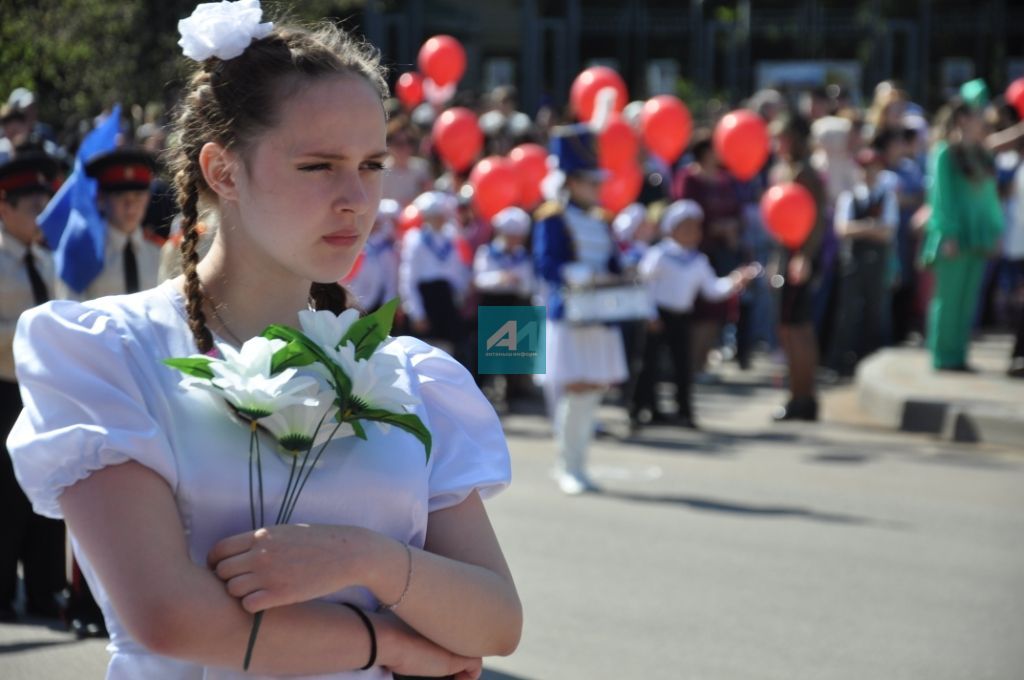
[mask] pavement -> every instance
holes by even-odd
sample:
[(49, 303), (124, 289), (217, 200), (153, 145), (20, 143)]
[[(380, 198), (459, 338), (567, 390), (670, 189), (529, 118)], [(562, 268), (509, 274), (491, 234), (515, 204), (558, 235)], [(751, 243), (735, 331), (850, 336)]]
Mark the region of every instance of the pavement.
[(932, 369), (928, 352), (922, 348), (901, 347), (883, 350), (865, 360), (859, 367), (856, 380), (861, 408), (882, 425), (903, 431), (932, 433), (952, 441), (987, 442), (1024, 448), (1024, 380), (1006, 376), (1012, 342), (1011, 336), (989, 336), (971, 344), (971, 361), (975, 373), (938, 372)]
[[(824, 421), (816, 424), (771, 424), (770, 412), (783, 398), (780, 367), (763, 359), (747, 374), (725, 365), (716, 371), (721, 381), (696, 388), (697, 415), (705, 430), (695, 433), (667, 426), (650, 427), (630, 437), (624, 411), (608, 403), (600, 413), (609, 435), (594, 442), (590, 467), (603, 492), (570, 498), (559, 493), (550, 473), (554, 454), (549, 425), (532, 403), (518, 404), (523, 411), (503, 416), (513, 458), (514, 485), (487, 505), (517, 582), (526, 614), (522, 643), (514, 656), (487, 660), (486, 680), (864, 680), (1021, 680), (1024, 670), (1024, 454), (1010, 446), (956, 443), (931, 435), (895, 431), (859, 410), (856, 385), (828, 388), (823, 397)], [(65, 633), (37, 625), (0, 625), (0, 677), (5, 680), (101, 678), (107, 660), (101, 642), (77, 642)]]

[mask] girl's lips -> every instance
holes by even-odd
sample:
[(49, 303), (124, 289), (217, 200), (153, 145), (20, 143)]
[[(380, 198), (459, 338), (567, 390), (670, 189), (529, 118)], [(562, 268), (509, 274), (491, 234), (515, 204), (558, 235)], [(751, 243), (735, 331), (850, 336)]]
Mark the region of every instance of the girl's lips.
[(350, 246), (355, 244), (359, 239), (359, 233), (349, 233), (339, 232), (324, 236), (322, 239), (330, 245), (341, 246)]

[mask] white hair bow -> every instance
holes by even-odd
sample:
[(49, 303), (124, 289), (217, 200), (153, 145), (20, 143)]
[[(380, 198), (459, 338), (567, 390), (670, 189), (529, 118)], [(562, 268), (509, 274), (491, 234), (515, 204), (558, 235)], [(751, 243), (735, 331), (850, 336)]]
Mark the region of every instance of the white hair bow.
[(273, 22), (261, 22), (262, 14), (259, 0), (238, 0), (233, 2), (224, 1), (199, 4), (190, 17), (179, 21), (178, 28), (181, 38), (178, 43), (183, 49), (185, 56), (197, 61), (204, 61), (214, 56), (224, 60), (232, 59), (242, 54), (253, 40), (265, 37), (273, 30)]

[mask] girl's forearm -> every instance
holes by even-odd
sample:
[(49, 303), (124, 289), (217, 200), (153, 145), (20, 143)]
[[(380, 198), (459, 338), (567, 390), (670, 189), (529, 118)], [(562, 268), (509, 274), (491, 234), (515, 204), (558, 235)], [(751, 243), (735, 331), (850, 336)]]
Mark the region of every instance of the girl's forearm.
[(423, 636), (454, 653), (466, 656), (510, 655), (518, 644), (522, 623), (521, 605), (514, 585), (508, 578), (484, 567), (458, 561), (422, 550), (411, 549), (412, 569), (407, 591), (405, 585), (409, 571), (405, 547), (394, 541), (382, 547), (376, 562), (379, 566), (371, 576), (370, 588), (386, 605), (402, 600), (393, 612)]
[[(342, 672), (362, 668), (370, 660), (371, 640), (365, 625), (350, 608), (326, 602), (317, 601), (266, 609), (254, 649), (249, 672), (268, 675), (310, 675)], [(159, 619), (160, 631), (144, 641), (154, 652), (198, 664), (241, 670), (254, 616), (245, 612), (234, 598), (224, 592), (219, 581), (214, 580), (211, 588), (198, 582), (207, 580), (205, 574), (192, 574), (194, 598), (180, 598), (178, 607), (170, 606)], [(377, 653), (375, 665), (428, 674), (453, 662), (448, 651), (428, 641), (393, 617), (367, 612), (375, 631)]]

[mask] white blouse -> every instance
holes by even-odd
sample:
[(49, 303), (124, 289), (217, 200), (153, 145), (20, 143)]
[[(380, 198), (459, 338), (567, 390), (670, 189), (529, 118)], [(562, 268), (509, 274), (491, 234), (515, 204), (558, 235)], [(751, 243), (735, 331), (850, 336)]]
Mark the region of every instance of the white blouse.
[[(7, 440), (18, 479), (39, 514), (61, 518), (58, 499), (64, 489), (101, 468), (135, 459), (164, 477), (175, 495), (193, 562), (204, 565), (209, 549), (221, 538), (250, 530), (248, 479), (248, 429), (230, 418), (214, 395), (180, 387), (181, 374), (163, 365), (161, 359), (197, 353), (187, 322), (183, 298), (170, 281), (134, 295), (102, 298), (85, 303), (49, 302), (22, 315), (15, 340), (15, 354), (25, 408)], [(468, 371), (444, 352), (410, 337), (397, 337), (380, 349), (399, 356), (413, 390), (422, 400), (416, 411), (432, 434), (433, 450), (428, 462), (421, 442), (396, 427), (383, 434), (375, 423), (366, 425), (367, 441), (348, 437), (331, 442), (299, 499), (292, 522), (361, 525), (417, 547), (423, 547), (429, 513), (458, 504), (476, 489), (486, 498), (503, 489), (511, 479), (509, 453), (500, 422)], [(87, 559), (76, 549), (82, 569), (104, 614), (111, 635), (108, 680), (151, 678), (170, 680), (258, 677), (226, 669), (203, 667), (152, 654), (127, 634)], [(288, 477), (288, 464), (264, 445), (263, 468), (267, 514), (275, 513)], [(331, 594), (324, 600), (377, 606), (367, 590), (355, 588)], [(363, 672), (338, 673), (317, 678), (390, 678), (390, 673), (379, 667)]]
[(685, 249), (671, 238), (664, 238), (646, 251), (639, 265), (639, 275), (647, 286), (657, 307), (678, 313), (692, 312), (698, 294), (710, 302), (717, 302), (730, 297), (734, 287), (734, 281), (729, 277), (717, 277), (706, 255), (698, 251)]

